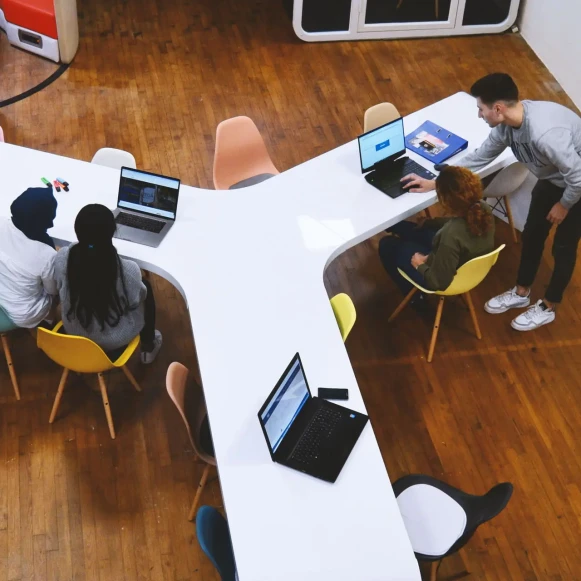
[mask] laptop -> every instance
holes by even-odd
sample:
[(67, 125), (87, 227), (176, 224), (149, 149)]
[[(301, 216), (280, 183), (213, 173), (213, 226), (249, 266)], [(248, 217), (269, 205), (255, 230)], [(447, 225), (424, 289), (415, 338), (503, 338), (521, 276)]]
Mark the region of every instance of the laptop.
[(117, 205), (114, 215), (117, 226), (115, 237), (121, 239), (157, 248), (175, 222), (181, 180), (130, 168), (122, 167), (120, 181)]
[(370, 131), (358, 137), (359, 149), (362, 173), (371, 172), (364, 176), (367, 182), (392, 198), (396, 198), (408, 192), (403, 186), (400, 179), (409, 174), (414, 173), (421, 177), (428, 179), (435, 179), (435, 175), (405, 155), (406, 150), (403, 118), (399, 118), (391, 122)]
[(368, 420), (368, 416), (317, 397), (312, 397), (304, 372), (299, 354), (297, 352), (259, 412), (258, 417), (273, 461), (331, 483), (335, 482), (339, 475)]

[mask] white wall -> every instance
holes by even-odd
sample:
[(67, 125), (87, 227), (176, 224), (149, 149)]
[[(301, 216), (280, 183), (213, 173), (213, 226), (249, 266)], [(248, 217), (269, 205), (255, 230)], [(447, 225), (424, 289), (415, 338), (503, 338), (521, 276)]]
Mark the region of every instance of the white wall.
[(526, 41), (547, 67), (576, 105), (581, 109), (581, 0), (521, 0), (519, 23), (522, 35)]

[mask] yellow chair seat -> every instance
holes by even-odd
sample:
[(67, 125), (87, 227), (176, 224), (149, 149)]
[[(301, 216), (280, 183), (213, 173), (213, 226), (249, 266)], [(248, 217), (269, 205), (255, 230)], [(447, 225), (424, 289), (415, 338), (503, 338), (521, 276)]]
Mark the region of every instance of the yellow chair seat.
[(98, 375), (99, 384), (111, 436), (115, 439), (115, 432), (103, 373), (115, 368), (121, 368), (127, 378), (137, 391), (141, 391), (141, 388), (127, 367), (126, 363), (139, 345), (140, 337), (136, 336), (118, 358), (113, 363), (103, 350), (94, 342), (84, 337), (57, 333), (62, 326), (61, 321), (51, 331), (43, 328), (38, 328), (37, 345), (51, 359), (64, 368), (51, 414), (49, 423), (53, 423), (59, 406), (69, 372), (86, 373), (94, 373)]
[(444, 302), (446, 296), (464, 295), (471, 315), (476, 335), (478, 339), (482, 338), (475, 309), (469, 292), (482, 282), (498, 259), (499, 254), (505, 247), (504, 243), (495, 250), (489, 253), (470, 260), (459, 268), (452, 282), (447, 289), (440, 291), (434, 291), (426, 289), (414, 281), (404, 272), (398, 268), (398, 273), (414, 287), (388, 319), (389, 323), (394, 320), (410, 301), (418, 290), (424, 293), (438, 295), (440, 298), (432, 335), (427, 361), (431, 362), (433, 358)]
[(342, 337), (345, 342), (356, 321), (356, 311), (352, 300), (346, 293), (340, 293), (329, 299), (334, 312)]

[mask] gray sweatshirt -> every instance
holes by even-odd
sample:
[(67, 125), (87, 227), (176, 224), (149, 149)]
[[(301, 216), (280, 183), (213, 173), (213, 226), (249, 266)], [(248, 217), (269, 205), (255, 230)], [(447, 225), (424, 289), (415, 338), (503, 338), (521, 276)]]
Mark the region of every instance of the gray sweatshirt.
[(517, 160), (525, 164), (530, 171), (539, 179), (544, 179), (565, 190), (560, 203), (568, 210), (581, 199), (581, 117), (571, 110), (559, 104), (551, 102), (522, 100), (524, 111), (524, 118), (521, 127), (515, 128), (504, 125), (499, 125), (491, 130), (489, 137), (476, 151), (468, 155), (458, 162), (459, 165), (475, 171), (482, 169), (502, 153), (509, 146)]
[[(94, 319), (87, 329), (83, 328), (78, 320), (72, 314), (70, 320), (67, 315), (71, 306), (67, 273), (68, 256), (70, 247), (64, 247), (59, 250), (54, 259), (54, 276), (61, 301), (63, 325), (67, 334), (86, 337), (97, 343), (105, 352), (115, 350), (128, 344), (133, 338), (139, 334), (144, 325), (144, 311), (143, 302), (147, 294), (147, 289), (143, 283), (139, 266), (131, 260), (121, 259), (122, 270), (129, 307), (128, 312), (122, 316), (117, 326), (111, 327), (106, 324), (103, 330)], [(121, 277), (117, 282), (117, 291), (120, 295), (123, 291)]]

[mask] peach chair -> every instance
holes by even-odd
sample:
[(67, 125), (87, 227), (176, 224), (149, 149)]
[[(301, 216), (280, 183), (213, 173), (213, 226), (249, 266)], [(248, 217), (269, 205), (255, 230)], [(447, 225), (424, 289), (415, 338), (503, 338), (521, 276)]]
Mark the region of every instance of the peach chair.
[(364, 134), (397, 119), (401, 116), (396, 107), (391, 103), (387, 102), (383, 102), (375, 105), (366, 110), (364, 116)]
[(3, 130), (1, 126), (0, 127), (0, 142), (4, 142), (5, 141), (4, 136)]
[(254, 185), (272, 177), (280, 173), (272, 162), (260, 133), (253, 121), (245, 116), (238, 116), (221, 122), (217, 128), (213, 172), (213, 178), (215, 189), (219, 190), (236, 189)]
[(186, 414), (185, 398), (187, 390), (192, 389), (188, 384), (189, 369), (177, 362), (173, 362), (169, 366), (166, 377), (166, 388), (169, 395), (176, 407), (185, 425), (190, 442), (196, 456), (204, 462), (205, 466), (192, 504), (187, 519), (191, 521), (195, 518), (201, 496), (207, 481), (211, 465), (216, 467), (216, 461), (213, 452), (205, 450), (202, 444), (202, 433), (207, 421), (207, 414), (206, 407), (201, 394), (196, 404), (191, 425)]

